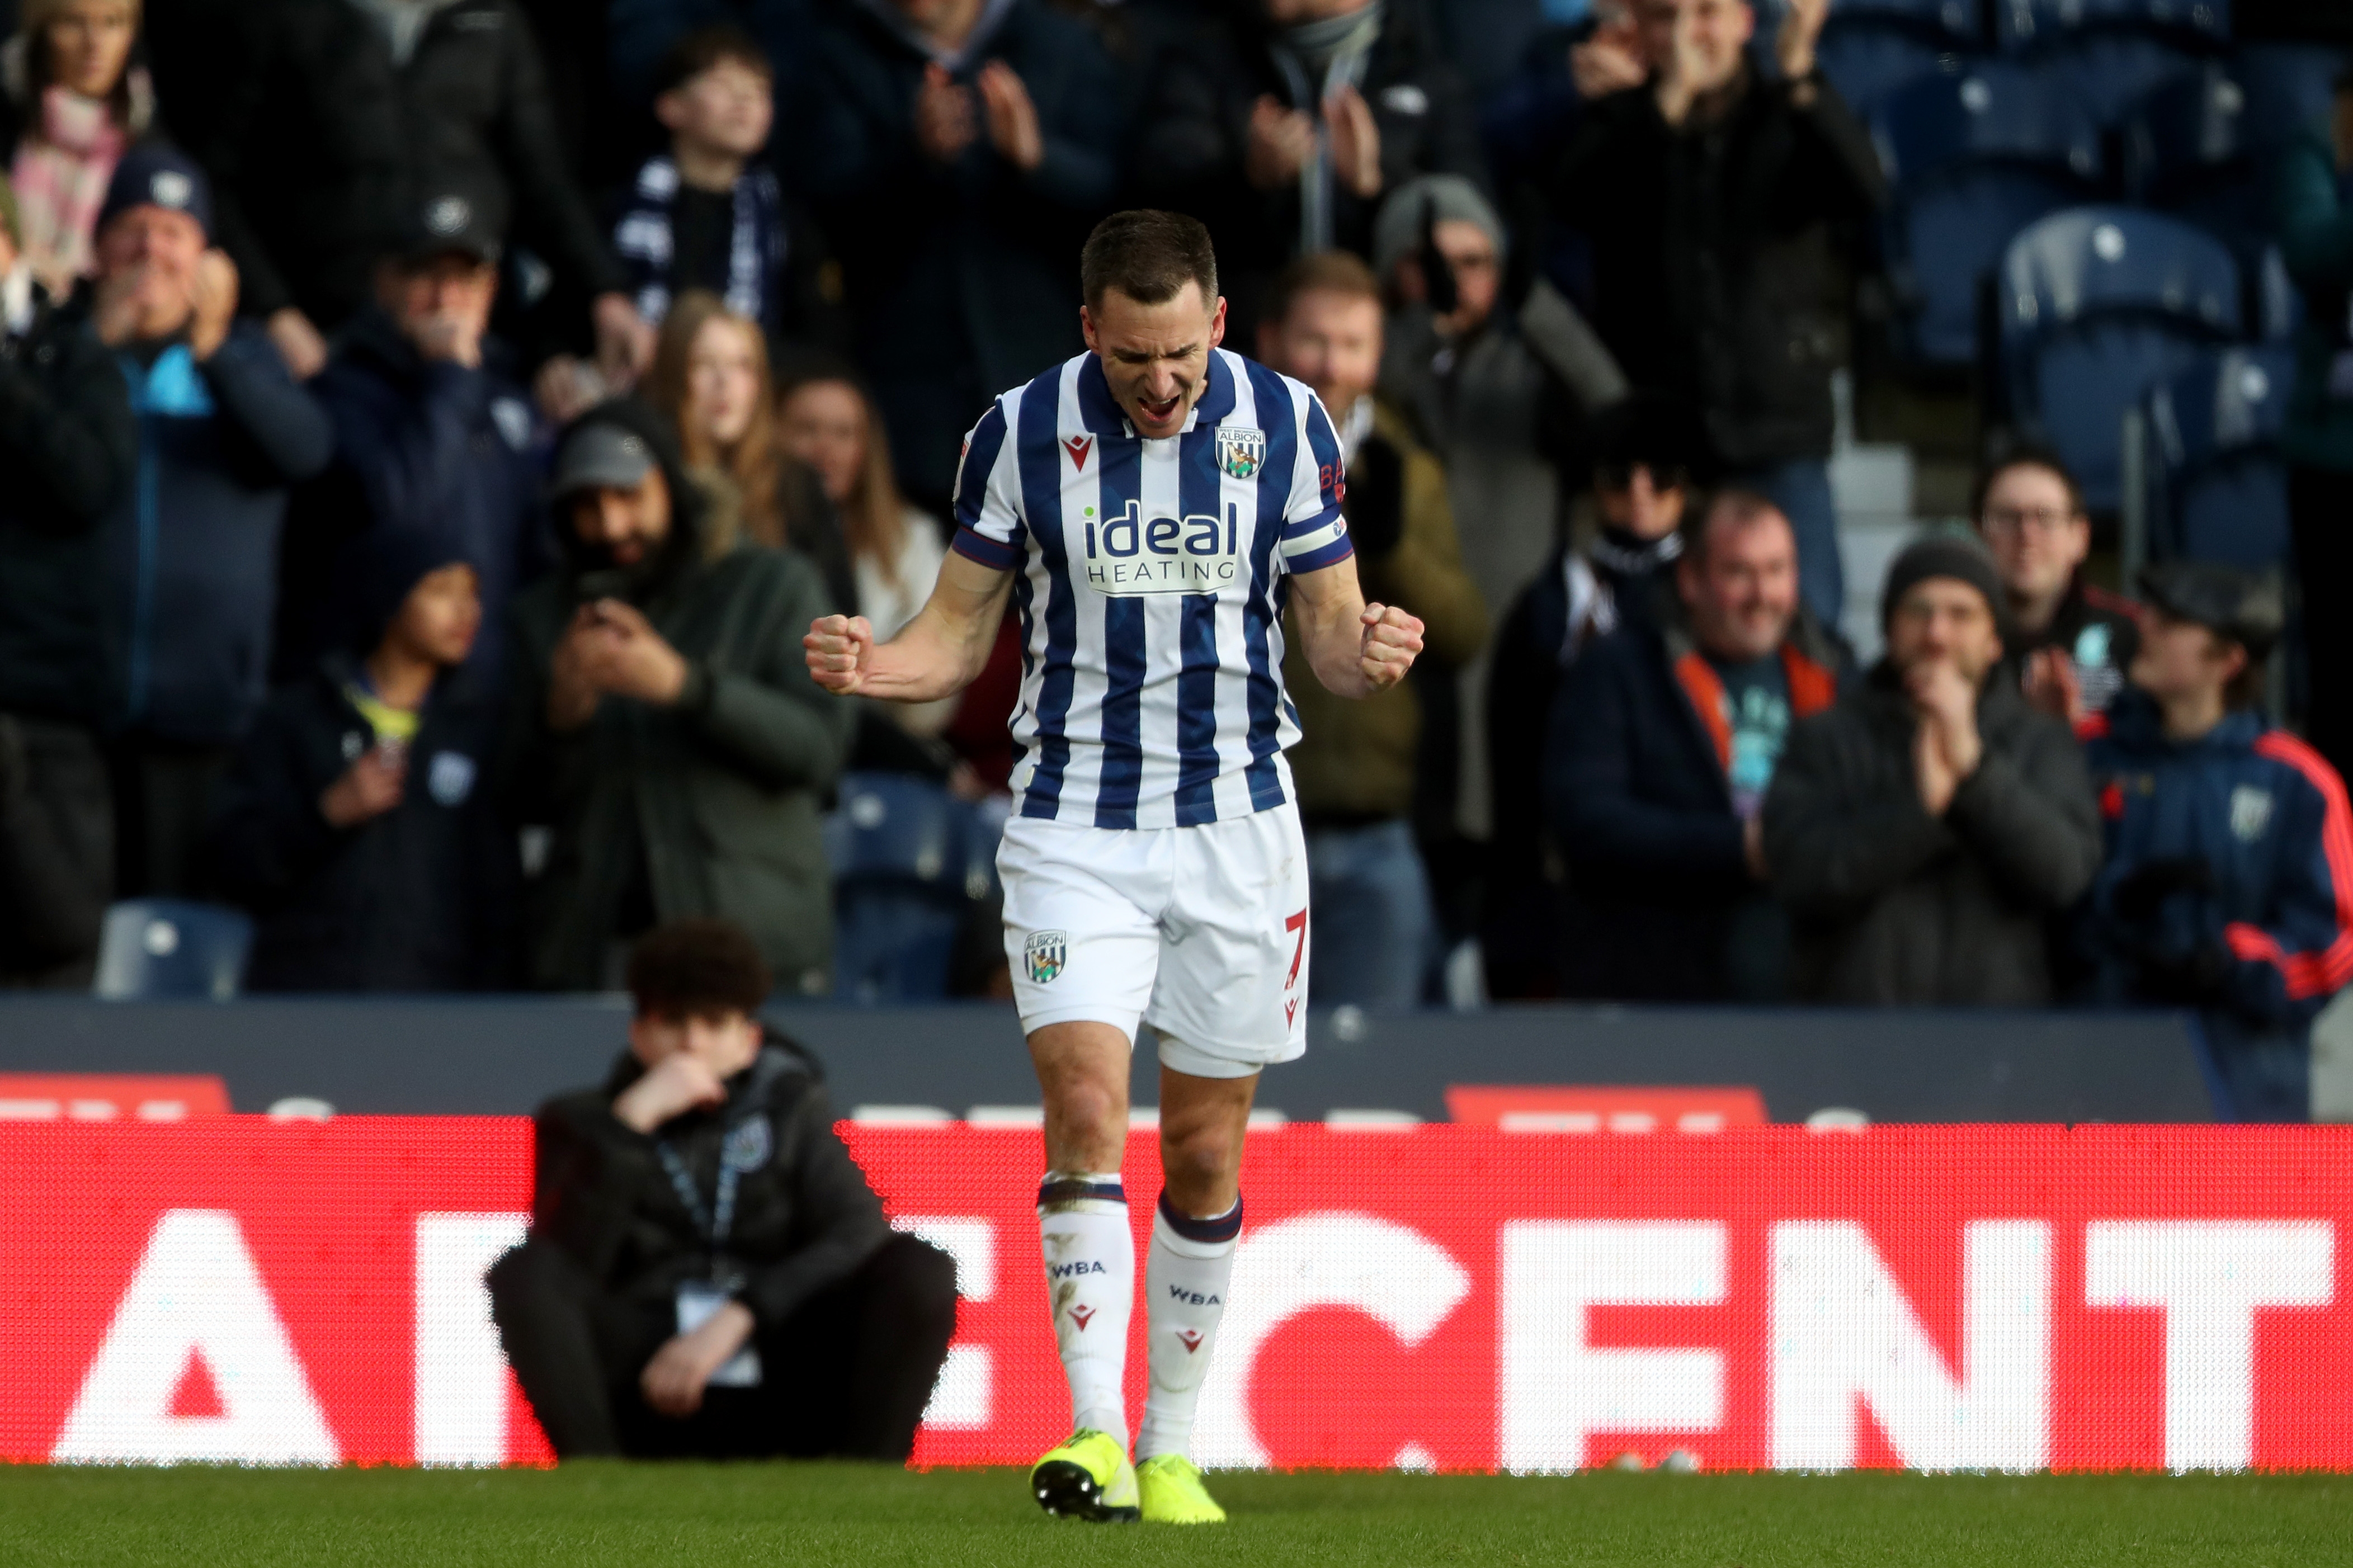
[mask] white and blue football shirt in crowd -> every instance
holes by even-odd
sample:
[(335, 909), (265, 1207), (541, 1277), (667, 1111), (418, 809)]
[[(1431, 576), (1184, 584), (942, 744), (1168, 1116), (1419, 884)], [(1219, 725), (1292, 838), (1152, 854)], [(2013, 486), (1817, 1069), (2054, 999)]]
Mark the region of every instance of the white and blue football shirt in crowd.
[(1020, 816), (1106, 827), (1189, 826), (1247, 816), (1293, 798), (1283, 750), (1300, 739), (1295, 712), (1282, 689), (1284, 575), (1330, 567), (1353, 553), (1339, 503), (1345, 487), (1340, 447), (1326, 412), (1306, 386), (1221, 349), (1210, 354), (1205, 388), (1180, 435), (1140, 440), (1112, 396), (1096, 355), (1084, 353), (999, 398), (971, 433), (958, 470), (955, 549), (986, 566), (1013, 571), (1024, 636), (1024, 679), (1011, 730), (1021, 754), (1012, 777)]

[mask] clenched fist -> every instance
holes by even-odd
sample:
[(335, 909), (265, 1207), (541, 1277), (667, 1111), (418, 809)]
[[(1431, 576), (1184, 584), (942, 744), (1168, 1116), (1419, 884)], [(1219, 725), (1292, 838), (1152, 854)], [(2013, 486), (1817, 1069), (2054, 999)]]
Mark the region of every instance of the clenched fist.
[(866, 617), (834, 615), (818, 618), (804, 639), (805, 656), (811, 677), (823, 689), (845, 697), (858, 693), (863, 687), (875, 642), (872, 626)]
[(1360, 618), (1364, 628), (1359, 653), (1359, 668), (1369, 691), (1382, 690), (1403, 679), (1423, 647), (1423, 622), (1398, 607), (1366, 604)]

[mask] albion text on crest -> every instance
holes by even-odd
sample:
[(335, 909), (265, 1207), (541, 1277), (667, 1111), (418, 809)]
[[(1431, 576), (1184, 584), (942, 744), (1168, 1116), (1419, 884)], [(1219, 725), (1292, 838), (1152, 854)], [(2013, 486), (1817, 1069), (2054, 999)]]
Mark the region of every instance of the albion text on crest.
[(1220, 427), (1217, 433), (1217, 455), (1219, 467), (1227, 476), (1246, 481), (1256, 477), (1264, 460), (1265, 435), (1261, 429), (1243, 427)]

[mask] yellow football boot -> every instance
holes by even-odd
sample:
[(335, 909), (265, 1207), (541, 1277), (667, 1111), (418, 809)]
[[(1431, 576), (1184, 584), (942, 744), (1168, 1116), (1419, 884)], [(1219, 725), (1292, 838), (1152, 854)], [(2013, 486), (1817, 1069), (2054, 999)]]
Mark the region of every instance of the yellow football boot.
[(1061, 1444), (1044, 1455), (1030, 1470), (1030, 1489), (1041, 1508), (1050, 1514), (1100, 1522), (1134, 1522), (1139, 1517), (1137, 1474), (1121, 1441), (1099, 1430), (1081, 1427)]
[(1170, 1453), (1154, 1456), (1136, 1468), (1136, 1480), (1142, 1504), (1142, 1517), (1145, 1521), (1175, 1524), (1208, 1524), (1224, 1522), (1228, 1516), (1208, 1493), (1201, 1472), (1185, 1456)]

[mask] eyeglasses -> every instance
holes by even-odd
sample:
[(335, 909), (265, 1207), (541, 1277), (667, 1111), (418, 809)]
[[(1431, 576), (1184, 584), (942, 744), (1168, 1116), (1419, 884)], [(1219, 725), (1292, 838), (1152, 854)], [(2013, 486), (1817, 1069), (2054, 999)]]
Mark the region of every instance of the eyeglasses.
[(2022, 530), (2030, 527), (2046, 533), (2058, 531), (2074, 522), (2077, 517), (2075, 512), (2055, 509), (2026, 509), (2011, 507), (1989, 507), (1984, 515), (1986, 525)]

